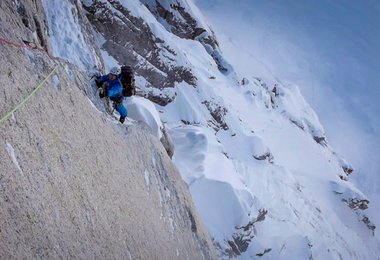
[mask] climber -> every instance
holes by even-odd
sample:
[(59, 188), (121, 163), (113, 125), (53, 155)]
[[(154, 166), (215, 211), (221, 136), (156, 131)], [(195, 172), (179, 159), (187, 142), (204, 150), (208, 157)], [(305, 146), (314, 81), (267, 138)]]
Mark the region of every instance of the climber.
[(116, 110), (120, 115), (119, 121), (123, 124), (128, 113), (127, 110), (123, 104), (123, 100), (122, 89), (121, 83), (119, 79), (119, 76), (121, 72), (121, 69), (117, 67), (113, 67), (110, 71), (110, 73), (106, 75), (100, 76), (96, 76), (95, 81), (99, 89), (99, 97), (102, 98), (108, 96), (113, 103), (113, 105)]

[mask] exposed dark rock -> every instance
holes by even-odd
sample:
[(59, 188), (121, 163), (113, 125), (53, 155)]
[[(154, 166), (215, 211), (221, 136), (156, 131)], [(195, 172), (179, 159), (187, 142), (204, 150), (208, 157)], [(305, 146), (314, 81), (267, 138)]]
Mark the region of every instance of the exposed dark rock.
[(197, 232), (197, 228), (195, 220), (193, 215), (191, 211), (188, 207), (186, 207), (187, 213), (189, 217), (191, 224), (191, 228), (192, 232), (196, 232), (195, 233)]
[(226, 249), (224, 254), (229, 257), (236, 257), (240, 255), (247, 250), (248, 247), (250, 243), (254, 237), (256, 232), (255, 225), (255, 223), (260, 222), (265, 220), (265, 217), (268, 212), (268, 211), (264, 209), (260, 209), (256, 218), (251, 221), (247, 224), (243, 226), (235, 228), (240, 231), (233, 234), (231, 239), (227, 241), (229, 248)]
[[(177, 54), (163, 40), (155, 36), (146, 22), (142, 19), (131, 15), (130, 11), (118, 2), (113, 0), (103, 1), (95, 1), (89, 6), (83, 6), (87, 11), (87, 17), (96, 29), (107, 40), (102, 47), (112, 56), (121, 63), (129, 64), (134, 67), (136, 74), (144, 77), (152, 87), (162, 88), (167, 87), (174, 87), (175, 82), (179, 82), (184, 81), (191, 85), (196, 85), (196, 79), (189, 68), (179, 66), (171, 65), (161, 61), (160, 55), (166, 56), (166, 58), (173, 60)], [(163, 105), (173, 100), (167, 99), (163, 101), (152, 95), (148, 95), (148, 98)]]
[[(2, 0), (0, 10), (0, 21), (4, 21), (1, 26), (3, 30), (11, 30), (14, 28), (7, 28), (7, 24), (10, 22), (18, 26), (21, 30), (17, 31), (18, 36), (18, 40), (22, 39), (37, 46), (45, 47), (46, 43), (44, 39), (46, 39), (45, 35), (46, 29), (45, 22), (45, 15), (42, 9), (42, 5), (41, 1), (29, 0), (19, 1), (15, 1), (10, 4)], [(39, 42), (36, 42), (35, 34), (39, 38)], [(14, 36), (16, 32), (14, 31), (10, 33)], [(4, 32), (2, 35), (4, 36)]]
[(190, 125), (191, 123), (191, 122), (186, 120), (182, 120), (180, 121), (186, 125)]
[[(170, 4), (171, 9), (167, 10), (159, 1), (151, 2), (153, 1), (146, 1), (142, 0), (142, 1), (157, 19), (158, 21), (162, 23), (167, 30), (179, 37), (186, 39), (197, 40), (202, 43), (206, 50), (212, 57), (216, 63), (219, 70), (223, 73), (228, 73), (231, 69), (220, 53), (219, 49), (219, 45), (213, 32), (210, 28), (208, 32), (208, 30), (199, 26), (197, 22), (188, 11), (182, 6), (180, 2), (176, 1), (175, 3)], [(182, 18), (183, 19), (179, 19), (178, 16)], [(169, 29), (167, 25), (170, 25)]]
[(162, 135), (161, 140), (160, 140), (164, 147), (169, 157), (172, 158), (172, 157), (174, 153), (174, 147), (173, 142), (165, 127), (162, 130), (161, 128)]
[(275, 84), (272, 90), (272, 92), (276, 97), (280, 95), (279, 94), (277, 87), (277, 84)]
[(362, 220), (366, 225), (368, 228), (369, 229), (371, 230), (373, 235), (374, 235), (374, 230), (375, 232), (376, 227), (369, 219), (368, 217), (364, 215), (362, 219)]
[(323, 136), (313, 136), (313, 139), (319, 144), (325, 145), (326, 143), (326, 138)]
[(343, 165), (345, 166), (342, 166), (343, 171), (348, 175), (352, 173), (353, 172), (353, 168), (352, 167), (348, 165)]
[[(170, 5), (173, 10), (167, 10), (161, 5), (159, 1), (155, 1), (155, 4), (149, 4), (150, 2), (143, 1), (147, 7), (156, 17), (160, 17), (164, 19), (171, 27), (170, 28), (172, 33), (182, 38), (189, 39), (193, 39), (198, 36), (205, 31), (203, 28), (198, 28), (197, 23), (193, 17), (188, 13), (186, 11), (178, 2)], [(184, 20), (179, 20), (174, 16), (173, 12), (179, 13)]]
[[(150, 11), (158, 18), (162, 18), (164, 20), (170, 25), (170, 32), (182, 38), (187, 39), (195, 39), (203, 33), (206, 32), (206, 29), (199, 27), (196, 20), (192, 16), (184, 7), (182, 7), (180, 2), (177, 2), (170, 5), (171, 10), (167, 10), (161, 5), (159, 1), (155, 1), (155, 4), (150, 1), (146, 1), (142, 0)], [(214, 36), (209, 36), (202, 39), (205, 43), (211, 45), (214, 49), (218, 44)], [(174, 14), (175, 12), (184, 19), (178, 19)]]
[(161, 93), (157, 95), (158, 94), (154, 94), (154, 92), (148, 92), (144, 94), (144, 97), (157, 104), (161, 106), (165, 106), (174, 100), (174, 97), (171, 97), (167, 95), (161, 94)]
[(265, 255), (267, 253), (271, 251), (273, 249), (269, 248), (266, 248), (264, 251), (264, 252), (256, 254), (256, 256), (260, 256), (260, 257)]
[[(310, 132), (314, 140), (319, 144), (323, 146), (327, 146), (327, 141), (325, 136), (315, 135), (314, 136), (313, 130), (310, 131)], [(308, 129), (304, 124), (302, 121), (297, 120), (290, 118), (288, 119), (299, 128), (304, 131), (307, 129)], [(275, 101), (272, 96), (271, 99), (272, 107), (275, 107)], [(312, 129), (314, 127), (310, 125), (308, 126)]]
[(256, 222), (260, 222), (265, 220), (265, 217), (268, 212), (268, 211), (264, 209), (260, 209), (262, 210), (259, 210), (259, 214), (257, 215), (255, 223)]
[(207, 100), (202, 102), (207, 108), (213, 118), (213, 121), (210, 122), (216, 131), (221, 130), (219, 129), (228, 130), (229, 128), (227, 124), (224, 119), (224, 117), (227, 113), (228, 111), (225, 107), (221, 107), (221, 106), (213, 102)]
[(268, 212), (266, 209), (260, 209), (256, 218), (248, 223), (247, 225), (239, 227), (236, 227), (236, 229), (244, 229), (242, 230), (247, 231), (253, 228), (255, 223), (258, 222), (264, 221), (265, 219), (265, 217)]
[(347, 176), (339, 175), (339, 178), (344, 181), (348, 181), (348, 180)]
[(257, 160), (267, 160), (271, 163), (272, 163), (274, 158), (272, 154), (268, 151), (268, 152), (264, 154), (259, 156), (253, 155), (253, 157)]
[(368, 208), (368, 205), (369, 201), (365, 199), (349, 198), (351, 199), (341, 199), (352, 209), (358, 210), (356, 209), (364, 210)]
[(43, 29), (39, 21), (37, 16), (34, 16), (33, 19), (35, 24), (36, 30), (40, 45), (43, 47), (46, 46), (46, 41), (44, 37), (43, 30)]
[(230, 247), (230, 248), (226, 250), (226, 253), (230, 256), (237, 256), (246, 251), (249, 245), (249, 244), (254, 236), (248, 237), (243, 234), (233, 234), (233, 239), (227, 241)]
[(223, 152), (224, 156), (228, 159), (230, 159), (230, 158), (227, 153), (228, 152)]
[(305, 126), (300, 122), (296, 120), (294, 120), (290, 118), (289, 120), (298, 127), (302, 130), (305, 130)]
[(241, 85), (246, 85), (250, 83), (248, 79), (247, 78), (243, 78), (241, 81)]
[[(348, 207), (352, 209), (355, 214), (357, 215), (358, 221), (359, 221), (363, 222), (372, 233), (374, 236), (374, 231), (376, 227), (364, 213), (365, 211), (368, 207), (369, 202), (367, 199), (351, 198), (353, 195), (349, 193), (348, 194), (343, 190), (338, 187), (340, 186), (335, 183), (333, 183), (333, 192), (337, 195), (341, 197), (341, 201), (343, 201)], [(345, 176), (342, 176), (343, 180), (345, 180)]]
[(27, 13), (25, 8), (23, 4), (24, 3), (19, 3), (17, 9), (17, 11), (21, 17), (22, 21), (25, 26), (25, 27), (29, 27), (30, 25)]

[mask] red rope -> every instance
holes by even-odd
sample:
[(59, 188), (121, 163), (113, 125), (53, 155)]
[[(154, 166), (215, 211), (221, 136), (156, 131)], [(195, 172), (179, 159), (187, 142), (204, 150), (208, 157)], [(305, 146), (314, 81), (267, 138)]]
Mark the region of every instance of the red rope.
[(56, 58), (51, 56), (46, 49), (41, 48), (37, 46), (34, 43), (34, 46), (29, 43), (24, 45), (16, 43), (4, 38), (0, 37), (0, 42), (3, 42), (18, 48), (22, 48), (33, 49), (41, 52), (45, 52), (51, 60), (55, 60)]

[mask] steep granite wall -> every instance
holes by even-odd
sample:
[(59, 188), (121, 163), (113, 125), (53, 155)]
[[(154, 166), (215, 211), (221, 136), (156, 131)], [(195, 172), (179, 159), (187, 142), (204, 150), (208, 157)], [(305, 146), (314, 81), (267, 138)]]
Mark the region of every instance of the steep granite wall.
[[(87, 76), (72, 65), (60, 60), (52, 60), (42, 51), (16, 47), (1, 42), (0, 47), (0, 117), (2, 117), (25, 97), (57, 66), (56, 72), (39, 91), (5, 122), (0, 125), (0, 258), (83, 258), (150, 259), (211, 259), (216, 257), (212, 243), (199, 218), (187, 188), (159, 141), (137, 125), (122, 126), (114, 119), (97, 109), (101, 104), (97, 102), (96, 93), (89, 84)], [(25, 35), (34, 34), (35, 30), (25, 33), (24, 23), (14, 22), (22, 19), (10, 1), (1, 1), (1, 36), (21, 44)], [(41, 7), (40, 1), (25, 1), (23, 5), (37, 6)], [(45, 19), (41, 9), (37, 9), (35, 16)], [(42, 37), (47, 37), (45, 31)]]

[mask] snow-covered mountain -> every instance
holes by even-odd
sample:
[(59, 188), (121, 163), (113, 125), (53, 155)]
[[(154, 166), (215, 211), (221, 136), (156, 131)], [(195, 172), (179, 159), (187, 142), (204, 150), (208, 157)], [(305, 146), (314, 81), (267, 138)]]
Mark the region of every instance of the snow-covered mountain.
[[(304, 99), (297, 87), (274, 80), (253, 70), (245, 79), (236, 75), (245, 75), (234, 69), (223, 56), (216, 35), (193, 1), (86, 1), (86, 9), (91, 11), (89, 17), (103, 40), (103, 47), (119, 64), (132, 62), (143, 77), (139, 85), (141, 91), (155, 97), (165, 97), (165, 102), (158, 102), (157, 109), (174, 142), (174, 155), (173, 159), (187, 183), (197, 206), (218, 248), (221, 258), (240, 255), (243, 259), (264, 254), (269, 258), (286, 258), (298, 256), (317, 258), (375, 258), (380, 247), (374, 236), (375, 226), (365, 214), (369, 199), (346, 179), (352, 168), (343, 158), (336, 155), (329, 143), (318, 117)], [(109, 28), (104, 24), (116, 24), (115, 32), (141, 31), (141, 28), (130, 28), (131, 17), (137, 17), (143, 20), (150, 30), (150, 35), (145, 39), (154, 42), (154, 55), (150, 54), (152, 50), (133, 42), (134, 36), (128, 33), (123, 37), (119, 34), (109, 36)], [(144, 75), (146, 69), (163, 74), (171, 82), (167, 85)], [(187, 76), (180, 80), (168, 76), (167, 69), (188, 72)], [(127, 52), (135, 54), (127, 60), (117, 55), (128, 46)]]
[[(106, 71), (114, 65), (129, 64), (136, 68), (138, 95), (125, 101), (132, 119), (144, 121), (151, 129), (154, 136), (161, 138), (162, 134), (159, 129), (166, 129), (174, 145), (173, 160), (187, 184), (197, 208), (212, 238), (220, 259), (234, 258), (245, 259), (257, 258), (272, 259), (379, 259), (380, 246), (376, 233), (376, 222), (367, 213), (367, 209), (371, 204), (367, 196), (350, 182), (348, 176), (353, 170), (351, 165), (342, 157), (336, 154), (317, 115), (305, 99), (297, 86), (283, 83), (280, 76), (267, 77), (267, 72), (236, 66), (225, 57), (217, 33), (192, 0), (91, 0), (73, 1), (43, 0), (50, 39), (48, 43), (53, 55), (65, 59), (83, 69), (90, 75), (102, 66), (103, 59)], [(88, 42), (96, 42), (101, 49), (101, 57), (91, 46)]]
[(242, 0), (236, 1), (221, 0), (217, 1), (196, 1), (216, 31), (225, 56), (242, 75), (249, 76), (259, 75), (269, 81), (276, 81), (299, 86), (302, 93), (317, 113), (328, 134), (329, 140), (335, 151), (345, 156), (353, 164), (355, 172), (350, 179), (368, 194), (372, 202), (371, 213), (380, 220), (380, 208), (373, 207), (380, 204), (380, 185), (378, 176), (379, 162), (378, 157), (380, 146), (379, 120), (380, 108), (377, 104), (380, 97), (380, 91), (378, 86), (380, 65), (380, 50), (377, 45), (380, 38), (380, 6), (378, 1), (368, 1), (364, 3), (355, 1), (327, 1), (301, 2), (296, 0), (282, 1)]

